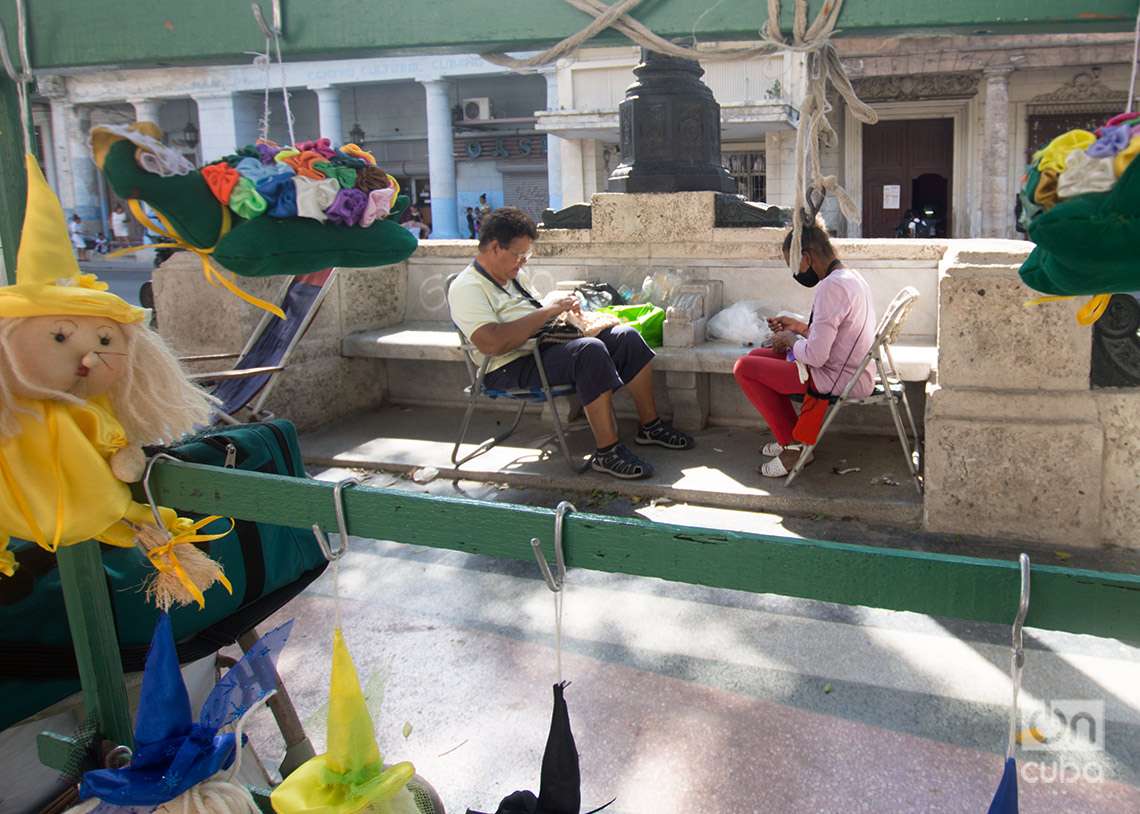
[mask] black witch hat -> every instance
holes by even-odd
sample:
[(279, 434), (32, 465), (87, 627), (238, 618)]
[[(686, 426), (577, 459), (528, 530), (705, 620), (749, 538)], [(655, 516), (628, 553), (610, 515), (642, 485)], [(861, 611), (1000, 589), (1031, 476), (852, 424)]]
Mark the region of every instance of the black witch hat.
[[(569, 681), (553, 685), (554, 703), (550, 729), (542, 762), (539, 793), (537, 797), (530, 791), (516, 791), (504, 798), (496, 809), (495, 814), (580, 814), (581, 799), (579, 758), (570, 724), (567, 705), (564, 696), (564, 690)], [(613, 800), (598, 808), (586, 814), (593, 814), (612, 804)], [(467, 814), (483, 814), (468, 808)]]

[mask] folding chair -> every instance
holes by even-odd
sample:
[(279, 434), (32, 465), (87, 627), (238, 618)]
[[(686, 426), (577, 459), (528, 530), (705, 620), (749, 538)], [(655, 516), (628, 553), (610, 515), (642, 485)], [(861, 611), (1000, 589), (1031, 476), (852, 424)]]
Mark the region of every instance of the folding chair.
[(315, 317), (336, 276), (336, 268), (312, 274), (287, 278), (275, 302), (285, 314), (284, 320), (265, 312), (241, 353), (234, 354), (212, 354), (182, 357), (184, 363), (237, 358), (237, 362), (229, 370), (206, 373), (191, 374), (189, 379), (201, 383), (215, 383), (211, 393), (222, 402), (217, 410), (215, 423), (241, 424), (243, 411), (246, 420), (255, 422), (272, 416), (262, 408), (276, 384), (278, 374), (286, 369), (293, 352)]
[[(555, 432), (542, 441), (556, 438), (567, 464), (576, 474), (585, 471), (589, 462), (575, 461), (568, 447), (563, 426), (554, 403), (554, 398), (575, 396), (576, 391), (573, 385), (550, 385), (545, 370), (537, 341), (531, 339), (519, 349), (530, 351), (534, 357), (541, 384), (530, 388), (515, 388), (504, 390), (486, 387), (484, 382), (488, 367), (493, 358), (486, 355), (478, 366), (473, 355), (478, 350), (453, 322), (459, 338), (465, 364), (471, 383), (464, 390), (468, 399), (458, 438), (453, 448), (451, 460), (458, 468), (468, 461), (488, 451), (511, 436), (517, 428), (528, 404), (550, 403)], [(464, 457), (459, 457), (460, 448), (466, 437), (477, 402), (481, 397), (492, 400), (503, 399), (520, 403), (508, 429), (485, 441)], [(458, 274), (452, 274), (446, 279), (445, 292), (449, 290)]]
[[(877, 328), (872, 345), (861, 361), (854, 374), (840, 395), (829, 397), (830, 406), (815, 444), (804, 446), (795, 465), (785, 480), (785, 486), (790, 485), (804, 467), (829, 426), (844, 405), (887, 405), (890, 410), (909, 470), (920, 496), (924, 488), (902, 419), (899, 403), (905, 412), (915, 444), (913, 452), (917, 453), (918, 433), (907, 397), (904, 384), (898, 375), (891, 354), (890, 346), (897, 341), (904, 323), (919, 295), (916, 288), (908, 286), (899, 291), (889, 305)], [(878, 380), (872, 394), (864, 398), (850, 398), (849, 394), (863, 372), (873, 359), (877, 367)]]

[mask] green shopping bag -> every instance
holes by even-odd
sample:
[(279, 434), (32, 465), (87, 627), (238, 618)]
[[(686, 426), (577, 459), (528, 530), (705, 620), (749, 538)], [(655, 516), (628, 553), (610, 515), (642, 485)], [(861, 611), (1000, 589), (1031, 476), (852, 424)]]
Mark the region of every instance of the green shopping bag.
[(643, 338), (648, 346), (652, 348), (662, 347), (663, 341), (663, 327), (666, 315), (663, 308), (650, 304), (641, 304), (637, 305), (618, 305), (604, 307), (596, 310), (615, 316), (623, 322), (633, 327)]

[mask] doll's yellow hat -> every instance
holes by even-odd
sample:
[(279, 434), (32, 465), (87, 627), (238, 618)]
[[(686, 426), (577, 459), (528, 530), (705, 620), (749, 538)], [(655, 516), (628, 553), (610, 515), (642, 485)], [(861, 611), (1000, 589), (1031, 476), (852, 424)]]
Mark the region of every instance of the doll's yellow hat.
[(271, 804), (276, 814), (353, 814), (374, 803), (388, 800), (404, 788), (414, 775), (414, 766), (407, 761), (386, 768), (378, 747), (370, 714), (366, 706), (355, 669), (340, 629), (334, 630), (333, 656), (331, 672), (326, 753), (312, 758), (292, 772), (271, 794)]
[(18, 318), (55, 315), (96, 316), (108, 318), (121, 323), (141, 322), (146, 316), (145, 309), (134, 306), (107, 290), (109, 286), (92, 275), (82, 273), (72, 251), (62, 207), (47, 183), (35, 158), (29, 154), (25, 157), (27, 177), (27, 203), (16, 267), (16, 285), (0, 287), (0, 317)]

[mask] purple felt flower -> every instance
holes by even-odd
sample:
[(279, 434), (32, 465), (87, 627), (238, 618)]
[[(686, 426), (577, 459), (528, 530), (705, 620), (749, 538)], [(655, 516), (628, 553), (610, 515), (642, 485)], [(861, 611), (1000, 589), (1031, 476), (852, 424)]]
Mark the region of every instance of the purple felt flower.
[(1102, 128), (1101, 134), (1097, 141), (1087, 149), (1086, 154), (1091, 158), (1109, 158), (1114, 156), (1128, 145), (1131, 135), (1131, 127), (1127, 124)]
[(263, 164), (273, 164), (275, 161), (275, 157), (281, 148), (275, 145), (271, 145), (262, 143), (257, 143), (256, 147), (259, 154), (260, 160)]
[(356, 226), (360, 221), (368, 204), (368, 195), (354, 188), (343, 188), (338, 192), (333, 204), (324, 212), (330, 222), (346, 226)]

